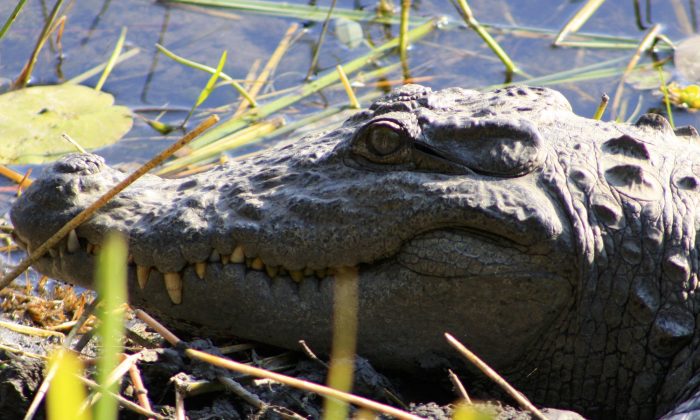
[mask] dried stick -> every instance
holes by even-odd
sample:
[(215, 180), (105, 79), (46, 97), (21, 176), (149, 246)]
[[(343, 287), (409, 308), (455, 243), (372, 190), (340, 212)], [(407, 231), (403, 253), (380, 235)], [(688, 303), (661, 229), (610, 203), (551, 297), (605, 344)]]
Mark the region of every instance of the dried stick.
[(537, 418), (541, 420), (547, 420), (543, 413), (538, 409), (521, 393), (513, 387), (502, 377), (482, 360), (468, 349), (461, 343), (448, 333), (444, 334), (449, 343), (473, 364), (477, 367), (487, 376), (497, 384), (519, 403), (522, 408), (529, 411)]
[(335, 398), (349, 403), (404, 420), (420, 420), (421, 418), (399, 409), (348, 393), (343, 392), (318, 384), (301, 380), (281, 374), (250, 366), (193, 349), (186, 349), (185, 354), (192, 358), (217, 366), (252, 376), (270, 379), (286, 385), (325, 396)]
[(105, 205), (108, 201), (118, 194), (139, 178), (161, 163), (177, 150), (188, 143), (214, 124), (219, 120), (217, 116), (213, 115), (208, 118), (198, 126), (168, 148), (146, 163), (130, 175), (108, 191), (95, 202), (87, 208), (82, 211), (67, 223), (58, 231), (35, 250), (10, 272), (0, 280), (0, 290), (4, 289), (17, 277), (43, 256), (48, 250), (56, 245), (72, 230), (76, 228), (95, 213), (98, 209)]
[(472, 404), (472, 401), (469, 396), (465, 388), (460, 380), (456, 374), (450, 369), (448, 369), (448, 374), (449, 378), (455, 389), (460, 398), (464, 400), (468, 404)]
[[(144, 408), (145, 410), (152, 411), (152, 410), (148, 396), (148, 392), (143, 383), (140, 372), (137, 365), (135, 364), (130, 367), (129, 372), (130, 378), (133, 385), (135, 396), (136, 394), (140, 406)], [(147, 420), (154, 420), (151, 416)]]

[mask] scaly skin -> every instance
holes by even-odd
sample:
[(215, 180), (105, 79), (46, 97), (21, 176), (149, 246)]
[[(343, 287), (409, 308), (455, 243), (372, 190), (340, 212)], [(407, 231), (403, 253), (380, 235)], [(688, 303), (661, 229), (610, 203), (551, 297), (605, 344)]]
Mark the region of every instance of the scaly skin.
[[(696, 332), (698, 251), (696, 243), (697, 208), (700, 186), (698, 134), (691, 127), (674, 132), (662, 117), (645, 116), (635, 125), (599, 122), (576, 116), (560, 93), (545, 89), (518, 87), (484, 93), (456, 88), (436, 92), (411, 84), (383, 98), (333, 131), (313, 135), (183, 180), (145, 176), (76, 230), (76, 234), (35, 265), (41, 273), (89, 288), (93, 270), (93, 249), (110, 229), (128, 234), (133, 263), (130, 269), (130, 300), (176, 324), (214, 335), (235, 335), (293, 349), (302, 338), (316, 349), (329, 349), (334, 267), (359, 266), (359, 352), (377, 365), (416, 372), (461, 364), (445, 342), (442, 332), (450, 331), (538, 403), (573, 409), (594, 417), (654, 418), (695, 394), (700, 380), (700, 338)], [(11, 212), (18, 242), (31, 250), (125, 176), (94, 155), (71, 155), (52, 166), (19, 199)]]

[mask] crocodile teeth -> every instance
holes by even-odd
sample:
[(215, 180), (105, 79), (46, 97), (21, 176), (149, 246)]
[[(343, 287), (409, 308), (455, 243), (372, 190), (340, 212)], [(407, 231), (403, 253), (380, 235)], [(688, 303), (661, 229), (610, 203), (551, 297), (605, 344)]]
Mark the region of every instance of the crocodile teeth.
[(258, 271), (263, 270), (263, 269), (265, 266), (261, 258), (260, 257), (256, 257), (251, 263), (251, 268)]
[(79, 242), (78, 237), (74, 229), (71, 229), (68, 235), (67, 244), (67, 249), (68, 253), (73, 253), (77, 251), (80, 247), (80, 243)]
[(195, 263), (195, 271), (197, 275), (200, 279), (204, 279), (206, 272), (206, 268), (207, 266), (205, 262), (199, 262)]
[(245, 262), (245, 256), (243, 247), (241, 245), (237, 245), (239, 246), (236, 246), (233, 252), (230, 257), (232, 263), (235, 263), (240, 264)]
[(302, 281), (304, 277), (303, 271), (301, 270), (291, 270), (289, 273), (290, 277), (297, 283)]
[(273, 279), (277, 277), (279, 270), (279, 268), (275, 266), (265, 266), (265, 269), (268, 276), (269, 277)]
[(145, 287), (149, 278), (150, 270), (151, 272), (151, 268), (152, 267), (148, 266), (137, 265), (136, 269), (137, 279), (140, 288), (143, 290)]
[(171, 300), (175, 304), (180, 304), (182, 301), (182, 292), (183, 284), (181, 276), (178, 272), (169, 272), (164, 274), (164, 279), (167, 292)]

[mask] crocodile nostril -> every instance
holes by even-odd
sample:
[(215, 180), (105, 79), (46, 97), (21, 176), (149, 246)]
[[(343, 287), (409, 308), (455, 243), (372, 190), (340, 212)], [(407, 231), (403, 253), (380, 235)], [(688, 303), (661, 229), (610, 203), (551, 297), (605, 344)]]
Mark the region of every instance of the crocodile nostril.
[(104, 159), (98, 155), (90, 154), (71, 154), (54, 163), (54, 171), (60, 173), (64, 173), (68, 174), (73, 173), (83, 175), (89, 175), (99, 173), (104, 168), (105, 164)]

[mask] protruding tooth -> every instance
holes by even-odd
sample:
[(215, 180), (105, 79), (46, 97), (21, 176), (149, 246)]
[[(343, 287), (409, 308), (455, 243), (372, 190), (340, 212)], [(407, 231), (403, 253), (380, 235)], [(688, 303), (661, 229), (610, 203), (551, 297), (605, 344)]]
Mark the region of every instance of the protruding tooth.
[(230, 255), (226, 254), (221, 254), (221, 263), (225, 265), (226, 264), (228, 264), (230, 259)]
[(93, 253), (94, 255), (94, 244), (90, 243), (88, 243), (86, 249), (87, 253), (92, 255)]
[(237, 246), (236, 246), (232, 254), (231, 255), (231, 262), (234, 263), (240, 264), (244, 262), (245, 262), (245, 256), (243, 246), (239, 245)]
[(321, 269), (319, 270), (315, 270), (314, 274), (318, 279), (322, 279), (326, 277), (327, 273), (327, 270), (325, 269)]
[(265, 268), (265, 264), (264, 263), (260, 257), (256, 257), (251, 263), (251, 268), (259, 271), (264, 269)]
[(297, 283), (302, 281), (304, 277), (303, 271), (301, 270), (290, 270), (289, 273), (290, 277)]
[(68, 235), (67, 244), (67, 252), (72, 254), (73, 253), (77, 251), (80, 247), (80, 245), (79, 240), (75, 231), (75, 229), (71, 229)]
[(163, 275), (167, 292), (171, 300), (175, 304), (180, 304), (182, 301), (182, 292), (183, 284), (181, 276), (178, 272), (168, 272)]
[(144, 289), (148, 281), (151, 269), (151, 268), (152, 267), (148, 266), (137, 265), (136, 268), (137, 279), (139, 286), (142, 290)]
[(209, 257), (209, 261), (214, 262), (219, 262), (220, 260), (220, 255), (216, 250), (212, 250), (212, 251)]
[(265, 266), (265, 269), (268, 276), (269, 277), (273, 279), (277, 277), (279, 270), (280, 269), (276, 266)]
[(195, 271), (197, 275), (200, 279), (204, 279), (206, 273), (206, 269), (207, 265), (206, 262), (196, 262), (195, 265)]

